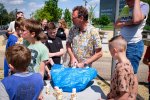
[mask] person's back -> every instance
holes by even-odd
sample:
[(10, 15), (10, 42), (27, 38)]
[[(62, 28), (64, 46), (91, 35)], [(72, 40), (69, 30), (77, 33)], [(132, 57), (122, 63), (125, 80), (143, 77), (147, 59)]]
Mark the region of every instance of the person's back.
[(109, 42), (109, 49), (112, 56), (116, 61), (117, 59), (117, 63), (114, 69), (111, 79), (110, 89), (110, 93), (107, 96), (108, 99), (120, 99), (127, 100), (129, 99), (134, 100), (136, 99), (137, 91), (138, 82), (134, 74), (134, 72), (131, 64), (129, 60), (127, 59), (126, 55), (125, 51), (126, 53), (126, 46), (127, 44), (125, 40), (122, 36), (115, 36), (117, 37), (113, 37)]
[[(43, 83), (41, 74), (37, 73), (32, 73), (26, 72), (28, 73), (16, 73), (10, 76), (5, 78), (0, 82), (2, 82), (1, 86), (2, 84), (5, 88), (10, 100), (37, 100), (38, 97), (40, 93), (43, 88), (43, 84), (45, 83)], [(1, 94), (2, 92), (3, 88), (2, 90), (1, 88)], [(7, 97), (6, 93), (5, 96)]]
[(32, 73), (28, 72), (27, 68), (30, 63), (31, 59), (31, 54), (30, 50), (22, 45), (18, 44), (15, 45), (10, 47), (6, 50), (6, 51), (5, 55), (10, 68), (15, 74), (12, 75), (7, 77), (2, 80), (1, 79), (0, 86), (0, 91), (1, 89), (0, 98), (2, 100), (37, 100), (43, 88), (44, 82), (43, 84), (42, 75), (38, 73)]

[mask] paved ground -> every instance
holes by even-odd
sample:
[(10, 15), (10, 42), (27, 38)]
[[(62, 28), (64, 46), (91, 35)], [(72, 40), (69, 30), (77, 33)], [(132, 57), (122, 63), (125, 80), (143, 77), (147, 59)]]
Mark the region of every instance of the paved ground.
[[(109, 91), (109, 82), (111, 75), (111, 59), (112, 59), (107, 49), (106, 51), (104, 46), (103, 51), (104, 53), (102, 58), (101, 58), (92, 65), (97, 69), (99, 74), (102, 79), (100, 81), (99, 79), (99, 84), (102, 88), (106, 95)], [(148, 89), (146, 83), (147, 83), (148, 67), (141, 62), (140, 61), (140, 65), (138, 73), (138, 78), (140, 83), (139, 86), (139, 92), (138, 92), (139, 94), (142, 98), (138, 99), (141, 100), (143, 98), (143, 100), (148, 100)], [(5, 47), (6, 41), (2, 35), (0, 35), (0, 69), (4, 68), (3, 67), (3, 63), (4, 57)], [(110, 33), (108, 34), (108, 38), (109, 40), (112, 36), (112, 32), (108, 31), (106, 32)], [(2, 77), (2, 69), (0, 72), (0, 80)]]

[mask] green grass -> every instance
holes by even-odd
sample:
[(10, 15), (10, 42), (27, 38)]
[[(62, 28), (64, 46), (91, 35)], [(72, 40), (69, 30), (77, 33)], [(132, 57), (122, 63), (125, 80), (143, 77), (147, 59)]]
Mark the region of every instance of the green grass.
[(113, 30), (114, 28), (114, 27), (113, 23), (108, 24), (110, 25), (105, 26), (97, 25), (93, 25), (97, 28), (99, 28), (103, 30)]
[(150, 26), (148, 25), (147, 25), (143, 28), (146, 30), (150, 30)]

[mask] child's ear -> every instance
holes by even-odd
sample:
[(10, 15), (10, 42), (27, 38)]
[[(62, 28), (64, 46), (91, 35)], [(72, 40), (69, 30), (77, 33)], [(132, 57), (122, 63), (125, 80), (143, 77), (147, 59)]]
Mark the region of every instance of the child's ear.
[(15, 70), (13, 66), (10, 64), (9, 65), (9, 69), (10, 67), (11, 71), (14, 71)]
[(31, 35), (33, 37), (35, 37), (35, 32), (32, 32)]
[(82, 19), (80, 20), (84, 20), (84, 17), (83, 16), (79, 17)]
[(117, 53), (118, 51), (118, 49), (114, 48), (113, 49), (114, 53)]

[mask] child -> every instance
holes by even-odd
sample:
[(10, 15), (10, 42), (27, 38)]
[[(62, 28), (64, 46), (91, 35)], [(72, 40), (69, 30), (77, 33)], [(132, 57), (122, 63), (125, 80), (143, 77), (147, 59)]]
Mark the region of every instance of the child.
[(111, 99), (116, 100), (120, 99), (122, 100), (126, 100), (130, 99), (131, 100), (135, 100), (136, 98), (137, 93), (137, 89), (138, 83), (134, 74), (132, 66), (129, 60), (127, 59), (126, 54), (126, 49), (127, 43), (124, 38), (120, 35), (118, 36), (116, 36), (112, 38), (109, 42), (109, 49), (111, 54), (114, 59), (118, 61), (118, 63), (117, 63), (112, 76), (111, 81), (110, 88), (110, 92), (107, 96), (107, 98), (111, 100)]
[[(51, 21), (48, 25), (48, 42), (47, 40), (45, 44), (49, 50), (49, 57), (51, 57), (55, 64), (60, 64), (61, 62), (61, 57), (64, 53), (64, 51), (61, 39), (57, 37), (56, 38), (56, 34), (57, 30), (55, 24), (52, 22)], [(49, 67), (50, 70), (51, 68), (51, 64), (50, 63), (48, 67)]]
[(39, 35), (41, 33), (42, 29), (40, 24), (41, 23), (37, 21), (32, 19), (29, 19), (25, 20), (23, 24), (22, 23), (23, 29), (22, 37), (30, 43), (31, 44), (27, 47), (31, 50), (32, 59), (31, 57), (31, 62), (28, 68), (29, 71), (32, 72), (39, 72), (43, 75), (41, 76), (44, 76), (45, 66), (46, 61), (50, 58), (48, 56), (49, 52), (47, 48), (44, 44), (42, 44), (40, 40)]
[(148, 78), (149, 86), (149, 100), (150, 100), (150, 46), (148, 46), (146, 52), (144, 56), (143, 61), (144, 64), (148, 65), (149, 69), (149, 74)]
[(37, 73), (32, 73), (28, 72), (28, 65), (30, 64), (31, 58), (31, 54), (30, 50), (22, 45), (18, 44), (15, 45), (10, 47), (6, 50), (6, 51), (5, 55), (9, 65), (9, 67), (16, 73), (12, 75), (7, 77), (2, 80), (1, 79), (0, 86), (0, 91), (1, 89), (0, 98), (2, 100), (37, 100), (43, 88), (43, 83), (41, 74)]
[[(7, 49), (7, 48), (14, 45), (18, 42), (19, 43), (18, 41), (20, 37), (20, 26), (24, 19), (22, 18), (18, 18), (15, 22), (15, 27), (14, 25), (15, 29), (15, 31), (12, 35), (11, 33), (8, 39), (6, 46), (6, 51)], [(7, 62), (5, 58), (4, 61), (4, 77), (7, 77), (9, 74), (9, 67)]]
[[(42, 33), (39, 34), (39, 35), (40, 40), (44, 45), (48, 39), (47, 34), (46, 34), (42, 32)], [(47, 65), (45, 67), (44, 80), (49, 80), (50, 78), (50, 71)], [(47, 61), (46, 64), (49, 64), (51, 62)], [(51, 59), (50, 57), (49, 59)]]

